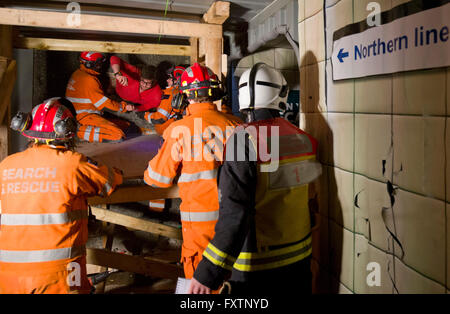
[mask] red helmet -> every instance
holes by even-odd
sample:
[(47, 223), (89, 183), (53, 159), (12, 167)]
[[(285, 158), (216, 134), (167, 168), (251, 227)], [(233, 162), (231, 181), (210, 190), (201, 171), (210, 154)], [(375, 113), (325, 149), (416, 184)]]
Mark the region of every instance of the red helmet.
[(183, 93), (185, 93), (188, 99), (193, 99), (201, 97), (207, 97), (213, 100), (217, 100), (216, 92), (219, 87), (219, 82), (217, 76), (207, 67), (201, 65), (196, 62), (194, 65), (186, 69), (183, 73), (181, 77), (181, 89)]
[(86, 51), (81, 53), (80, 58), (80, 62), (86, 66), (86, 68), (96, 70), (100, 70), (103, 64), (106, 60), (106, 58), (102, 53), (89, 51)]
[(181, 66), (175, 66), (175, 69), (174, 67), (172, 76), (173, 77), (175, 81), (180, 81), (181, 77), (183, 73), (183, 72), (187, 69)]
[[(75, 136), (77, 128), (76, 121), (69, 109), (59, 103), (59, 98), (52, 98), (45, 101), (41, 104), (34, 107), (32, 111), (31, 116), (27, 119), (25, 124), (21, 123), (17, 119), (21, 115), (17, 115), (12, 120), (16, 119), (15, 125), (20, 125), (22, 133), (25, 137), (41, 140), (67, 140)], [(13, 127), (13, 120), (11, 124)]]

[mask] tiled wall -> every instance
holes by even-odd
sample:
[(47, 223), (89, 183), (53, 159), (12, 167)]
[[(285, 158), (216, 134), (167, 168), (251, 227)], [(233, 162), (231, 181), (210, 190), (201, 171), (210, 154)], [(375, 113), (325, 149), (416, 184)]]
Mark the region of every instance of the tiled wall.
[[(319, 159), (324, 165), (324, 174), (315, 185), (312, 195), (317, 194), (321, 226), (314, 233), (314, 254), (315, 292), (350, 293), (445, 293), (450, 290), (450, 218), (450, 140), (450, 132), (448, 127), (450, 107), (450, 70), (446, 68), (411, 72), (333, 82), (331, 65), (332, 35), (334, 31), (347, 25), (367, 18), (366, 6), (371, 0), (299, 0), (299, 38), (301, 61), (300, 77), (301, 95), (301, 112), (300, 126), (320, 141)], [(369, 286), (366, 279), (371, 272), (366, 267), (371, 262), (379, 263), (381, 274), (381, 286)], [(384, 12), (409, 0), (377, 0)], [(391, 199), (387, 183), (391, 181), (395, 189)], [(396, 243), (388, 230), (392, 231), (400, 244)]]
[(274, 48), (258, 52), (241, 59), (237, 66), (235, 73), (236, 76), (240, 76), (246, 70), (250, 68), (255, 64), (259, 62), (263, 62), (281, 71), (286, 79), (288, 83), (291, 90), (299, 90), (300, 86), (299, 84), (300, 79), (299, 74), (298, 63), (293, 49), (287, 48)]

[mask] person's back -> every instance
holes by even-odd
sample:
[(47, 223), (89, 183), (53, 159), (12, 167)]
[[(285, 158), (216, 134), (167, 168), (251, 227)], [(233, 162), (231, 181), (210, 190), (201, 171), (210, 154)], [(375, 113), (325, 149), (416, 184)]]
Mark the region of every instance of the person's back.
[(106, 108), (112, 111), (123, 112), (134, 110), (134, 106), (123, 102), (118, 102), (108, 98), (104, 93), (98, 76), (104, 69), (105, 58), (102, 54), (94, 52), (82, 52), (80, 56), (80, 68), (74, 72), (69, 80), (66, 90), (65, 98), (72, 103), (76, 111), (76, 118), (80, 126), (77, 133), (78, 138), (91, 142), (119, 142), (125, 139), (126, 135), (119, 125), (102, 117), (103, 111)]
[(220, 216), (215, 228), (216, 233), (205, 250), (193, 278), (189, 291), (193, 293), (208, 293), (213, 289), (218, 289), (224, 281), (229, 278), (232, 293), (240, 294), (253, 293), (285, 293), (294, 288), (301, 293), (311, 293), (310, 257), (311, 253), (311, 230), (308, 203), (308, 184), (317, 178), (321, 172), (321, 165), (315, 162), (317, 141), (312, 137), (288, 122), (280, 118), (279, 113), (286, 105), (288, 91), (287, 82), (279, 71), (264, 64), (256, 64), (252, 69), (247, 71), (241, 76), (239, 97), (240, 109), (247, 117), (247, 123), (237, 127), (227, 143), (225, 159), (219, 175)]
[[(203, 250), (214, 235), (214, 227), (219, 215), (217, 180), (218, 169), (223, 162), (223, 150), (226, 139), (230, 136), (237, 125), (237, 121), (218, 111), (216, 106), (208, 96), (201, 99), (195, 96), (190, 99), (184, 118), (173, 123), (163, 133), (164, 143), (157, 155), (150, 162), (144, 177), (146, 184), (162, 187), (167, 187), (173, 184), (175, 177), (179, 176), (177, 183), (181, 200), (180, 211), (183, 235), (182, 259), (186, 278), (191, 278), (195, 269), (201, 258)], [(183, 87), (183, 77), (192, 71), (200, 71), (199, 80), (208, 86), (209, 75), (203, 75), (208, 69), (195, 64), (183, 73), (182, 80)], [(191, 89), (192, 95), (198, 95), (204, 92), (197, 89), (195, 94)], [(185, 91), (189, 83), (185, 83)], [(195, 75), (190, 79), (195, 80)]]
[[(66, 109), (58, 104), (53, 99), (33, 111), (34, 115), (32, 127), (16, 128), (28, 137), (33, 138), (37, 141), (24, 151), (5, 158), (0, 164), (0, 180), (2, 188), (1, 199), (0, 244), (0, 293), (89, 293), (91, 289), (86, 272), (85, 245), (87, 241), (87, 222), (88, 216), (87, 197), (95, 195), (109, 196), (117, 185), (122, 182), (122, 176), (116, 171), (100, 165), (84, 156), (65, 147), (67, 142), (61, 138), (55, 139), (58, 135), (50, 124), (55, 120), (56, 130), (69, 130), (70, 136), (74, 135), (75, 130)], [(41, 119), (43, 127), (39, 127)]]

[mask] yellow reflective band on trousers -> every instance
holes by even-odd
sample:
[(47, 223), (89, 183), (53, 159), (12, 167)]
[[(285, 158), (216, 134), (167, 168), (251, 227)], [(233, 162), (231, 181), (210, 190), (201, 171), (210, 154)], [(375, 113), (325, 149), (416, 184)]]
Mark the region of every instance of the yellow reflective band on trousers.
[(233, 267), (233, 265), (236, 260), (237, 259), (223, 252), (218, 249), (213, 245), (210, 242), (207, 247), (203, 253), (204, 258), (205, 257), (214, 264), (218, 266), (231, 271)]
[(241, 252), (233, 266), (236, 270), (248, 272), (253, 271), (269, 270), (270, 269), (277, 268), (289, 265), (304, 259), (311, 255), (312, 251), (312, 239), (309, 235), (307, 239), (299, 243), (284, 248), (262, 252), (251, 253), (249, 252)]

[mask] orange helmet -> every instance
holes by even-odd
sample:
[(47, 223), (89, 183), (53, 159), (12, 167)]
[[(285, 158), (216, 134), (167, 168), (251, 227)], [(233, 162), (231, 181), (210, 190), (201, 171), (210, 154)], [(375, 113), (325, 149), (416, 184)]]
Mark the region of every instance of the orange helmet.
[(27, 114), (20, 112), (11, 120), (11, 129), (21, 132), (26, 137), (41, 140), (49, 141), (58, 140), (63, 141), (68, 140), (74, 137), (77, 130), (77, 123), (70, 110), (64, 106), (59, 102), (59, 98), (51, 98), (34, 107), (31, 114)]
[(209, 68), (201, 65), (196, 62), (194, 65), (188, 68), (182, 73), (181, 78), (181, 91), (185, 93), (188, 99), (193, 99), (203, 97), (208, 97), (212, 101), (220, 99), (220, 86), (218, 78)]
[(80, 54), (80, 61), (86, 68), (94, 70), (98, 72), (100, 71), (103, 65), (106, 60), (106, 58), (102, 53), (89, 51), (85, 51)]

